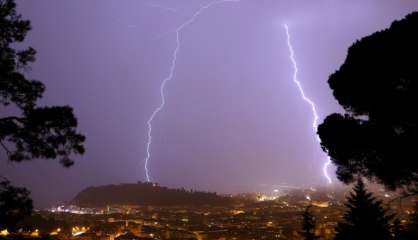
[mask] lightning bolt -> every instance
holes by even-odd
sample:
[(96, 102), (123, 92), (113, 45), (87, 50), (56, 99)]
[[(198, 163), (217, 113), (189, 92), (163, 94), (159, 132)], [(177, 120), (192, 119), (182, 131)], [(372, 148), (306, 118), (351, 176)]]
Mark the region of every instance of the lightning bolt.
[(176, 40), (176, 46), (174, 50), (168, 76), (164, 78), (160, 86), (160, 91), (161, 103), (155, 109), (150, 116), (147, 122), (148, 130), (147, 135), (148, 135), (146, 147), (146, 156), (144, 165), (147, 183), (151, 181), (150, 171), (148, 165), (151, 158), (151, 153), (150, 149), (152, 142), (152, 123), (155, 118), (160, 111), (164, 108), (166, 101), (164, 92), (166, 83), (173, 79), (176, 67), (177, 60), (178, 54), (180, 51), (181, 44), (180, 37), (182, 30), (196, 21), (197, 18), (206, 10), (214, 6), (222, 3), (231, 2), (239, 2), (242, 0), (217, 0), (202, 6), (186, 21), (182, 24), (175, 30)]
[[(294, 50), (291, 41), (291, 36), (289, 30), (288, 24), (284, 24), (284, 27), (286, 32), (287, 40), (287, 44), (289, 51), (290, 55), (289, 57), (293, 66), (294, 71), (293, 74), (293, 81), (297, 86), (303, 100), (310, 105), (312, 111), (313, 117), (312, 127), (315, 133), (316, 133), (318, 127), (318, 123), (319, 117), (318, 115), (316, 106), (314, 102), (308, 97), (306, 95), (304, 91), (303, 87), (301, 83), (298, 79), (298, 73), (299, 71), (295, 56)], [(329, 184), (332, 184), (332, 180), (328, 173), (327, 169), (331, 163), (331, 159), (327, 154), (327, 160), (323, 167), (323, 173)], [(319, 136), (316, 134), (316, 139), (320, 145), (320, 140)]]
[(149, 3), (151, 4), (146, 4), (146, 6), (147, 6), (160, 9), (164, 11), (170, 12), (177, 13), (177, 9), (176, 8), (172, 8), (159, 5), (154, 3)]

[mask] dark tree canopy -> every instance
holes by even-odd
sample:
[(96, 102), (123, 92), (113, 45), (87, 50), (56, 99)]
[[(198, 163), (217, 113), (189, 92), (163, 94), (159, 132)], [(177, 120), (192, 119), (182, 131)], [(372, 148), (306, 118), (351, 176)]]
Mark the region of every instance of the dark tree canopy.
[[(83, 145), (85, 137), (76, 131), (77, 121), (70, 106), (38, 106), (37, 101), (42, 97), (45, 87), (41, 82), (27, 79), (24, 74), (29, 68), (29, 64), (35, 61), (36, 51), (32, 48), (16, 49), (24, 40), (27, 33), (31, 28), (29, 21), (23, 19), (16, 11), (16, 3), (12, 0), (0, 0), (0, 109), (0, 146), (6, 153), (9, 161), (14, 161), (18, 162), (40, 158), (54, 159), (59, 157), (61, 165), (68, 167), (74, 163), (70, 157), (74, 154), (84, 154), (84, 149)], [(32, 202), (29, 196), (29, 191), (23, 188), (13, 187), (7, 179), (0, 179), (0, 229), (7, 228), (13, 230), (24, 217), (32, 212)], [(14, 115), (4, 115), (7, 109)]]
[(389, 222), (394, 217), (390, 215), (387, 215), (382, 206), (382, 203), (374, 198), (371, 193), (367, 192), (363, 182), (359, 179), (352, 193), (348, 196), (346, 204), (347, 211), (343, 217), (343, 221), (338, 223), (336, 230), (337, 234), (334, 240), (361, 240), (371, 239), (388, 240), (393, 238), (390, 231)]
[(345, 115), (333, 114), (327, 117), (317, 130), (322, 142), (322, 146), (328, 153), (337, 167), (337, 174), (339, 179), (347, 183), (353, 181), (355, 175), (361, 175), (382, 183), (391, 188), (417, 186), (418, 180), (418, 138), (417, 134), (418, 110), (418, 12), (415, 12), (398, 21), (393, 22), (390, 28), (375, 33), (356, 42), (349, 48), (347, 57), (343, 65), (329, 79), (329, 84), (337, 101), (345, 110)]
[(83, 144), (85, 137), (77, 132), (77, 121), (70, 106), (37, 106), (37, 100), (42, 97), (45, 87), (41, 82), (27, 79), (23, 73), (29, 68), (29, 64), (35, 60), (36, 51), (31, 47), (21, 50), (16, 49), (19, 43), (23, 42), (27, 33), (31, 28), (29, 21), (22, 19), (21, 15), (16, 13), (16, 3), (12, 0), (0, 0), (0, 105), (4, 109), (8, 107), (14, 109), (10, 111), (19, 113), (11, 116), (0, 116), (0, 145), (6, 151), (9, 160), (18, 162), (38, 158), (54, 159), (59, 158), (62, 165), (67, 167), (73, 165), (73, 160), (69, 157), (73, 154), (84, 154)]
[(0, 180), (0, 229), (4, 229), (15, 230), (14, 228), (16, 227), (18, 222), (19, 222), (27, 215), (31, 213), (33, 208), (32, 201), (29, 197), (29, 193), (26, 189), (22, 188), (13, 187), (8, 180)]

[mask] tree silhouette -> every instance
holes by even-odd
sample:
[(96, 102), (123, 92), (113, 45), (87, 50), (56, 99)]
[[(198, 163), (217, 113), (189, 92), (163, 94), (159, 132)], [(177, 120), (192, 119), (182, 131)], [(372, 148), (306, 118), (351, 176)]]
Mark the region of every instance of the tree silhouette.
[(6, 152), (10, 161), (18, 161), (30, 160), (36, 158), (46, 158), (51, 159), (60, 158), (60, 163), (67, 167), (72, 165), (73, 161), (70, 157), (71, 154), (80, 154), (84, 153), (83, 143), (86, 137), (76, 132), (77, 120), (74, 115), (71, 107), (65, 106), (39, 107), (36, 102), (41, 97), (46, 87), (41, 82), (27, 79), (22, 73), (24, 69), (30, 67), (27, 65), (35, 60), (35, 49), (29, 48), (22, 50), (17, 50), (12, 47), (18, 43), (22, 42), (30, 28), (30, 22), (26, 20), (22, 20), (22, 17), (16, 13), (16, 5), (13, 0), (0, 0), (0, 103), (5, 107), (14, 107), (18, 109), (21, 114), (0, 118), (0, 138), (1, 146)]
[[(9, 161), (19, 162), (39, 158), (54, 159), (59, 158), (62, 165), (68, 167), (74, 163), (70, 156), (74, 154), (83, 154), (85, 137), (76, 131), (77, 121), (70, 106), (38, 106), (37, 101), (42, 97), (45, 87), (41, 82), (27, 79), (24, 74), (29, 68), (29, 64), (35, 61), (36, 52), (33, 48), (17, 49), (20, 43), (24, 41), (27, 33), (31, 28), (29, 20), (23, 20), (21, 15), (17, 14), (15, 0), (0, 0), (0, 105), (4, 109), (9, 108), (9, 112), (17, 114), (5, 116), (1, 113), (0, 124), (0, 145), (7, 155)], [(32, 206), (29, 196), (29, 192), (25, 189), (13, 187), (8, 180), (1, 180), (0, 185), (0, 225), (7, 224), (11, 227), (26, 214), (30, 213)]]
[(338, 178), (346, 183), (354, 181), (354, 175), (359, 174), (382, 183), (391, 188), (416, 186), (418, 182), (417, 128), (418, 120), (418, 69), (416, 63), (416, 59), (418, 55), (418, 11), (399, 21), (393, 22), (390, 28), (375, 33), (356, 42), (349, 48), (347, 57), (343, 65), (329, 77), (329, 84), (337, 101), (345, 110), (345, 114), (333, 114), (327, 117), (317, 130), (322, 142), (322, 146), (329, 154), (337, 168)]
[(8, 180), (2, 180), (0, 183), (0, 229), (4, 229), (15, 230), (16, 224), (27, 215), (31, 213), (33, 208), (32, 201), (29, 197), (29, 193), (26, 189), (13, 187)]
[(362, 180), (359, 179), (352, 193), (348, 196), (346, 204), (347, 211), (343, 217), (343, 221), (338, 223), (336, 230), (337, 234), (335, 240), (351, 240), (374, 239), (385, 240), (392, 238), (389, 225), (389, 221), (394, 217), (390, 215), (387, 215), (385, 210), (383, 209), (381, 201), (376, 200), (366, 189)]
[(304, 238), (304, 240), (316, 240), (320, 238), (316, 236), (315, 235), (314, 231), (315, 229), (315, 224), (316, 226), (315, 218), (310, 210), (311, 208), (311, 206), (307, 206), (304, 211), (302, 217), (303, 215), (302, 230), (301, 234)]

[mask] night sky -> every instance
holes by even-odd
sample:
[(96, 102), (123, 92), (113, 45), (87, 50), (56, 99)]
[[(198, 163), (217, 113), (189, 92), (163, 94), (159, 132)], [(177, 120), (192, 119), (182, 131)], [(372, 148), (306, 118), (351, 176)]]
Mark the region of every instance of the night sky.
[[(243, 0), (219, 4), (205, 11), (190, 25), (181, 32), (181, 45), (174, 77), (165, 87), (167, 104), (154, 120), (152, 154), (149, 166), (152, 180), (162, 185), (232, 193), (248, 191), (266, 191), (279, 184), (302, 186), (327, 184), (321, 170), (326, 159), (317, 142), (312, 127), (312, 113), (292, 80), (293, 69), (290, 61), (283, 24), (288, 23), (299, 68), (299, 79), (303, 84), (306, 94), (316, 103), (321, 120), (330, 113), (341, 110), (327, 84), (328, 76), (343, 63), (348, 48), (355, 40), (389, 26), (392, 21), (418, 9), (418, 1), (412, 0), (303, 0)], [(206, 0), (100, 0), (92, 1), (22, 0), (17, 2), (19, 11), (32, 22), (33, 30), (29, 33), (26, 43), (38, 50), (37, 60), (28, 76), (46, 83), (47, 90), (41, 104), (72, 105), (79, 120), (79, 128), (87, 137), (85, 156), (76, 156), (76, 165), (69, 169), (62, 168), (56, 160), (38, 160), (21, 164), (7, 162), (5, 153), (1, 151), (0, 175), (6, 176), (16, 184), (30, 189), (36, 206), (41, 207), (71, 199), (76, 193), (87, 186), (145, 180), (144, 161), (146, 154), (147, 128), (146, 123), (151, 113), (160, 102), (159, 89), (162, 80), (168, 75), (176, 43), (175, 29), (190, 18), (199, 7), (210, 2)]]

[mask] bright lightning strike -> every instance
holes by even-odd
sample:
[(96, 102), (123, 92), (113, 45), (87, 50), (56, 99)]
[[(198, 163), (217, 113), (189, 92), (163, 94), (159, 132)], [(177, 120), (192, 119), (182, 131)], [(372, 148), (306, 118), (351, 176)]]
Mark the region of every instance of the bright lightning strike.
[(206, 10), (218, 4), (229, 2), (240, 2), (240, 0), (218, 0), (207, 4), (199, 8), (191, 17), (191, 18), (182, 24), (175, 30), (176, 40), (176, 46), (172, 58), (171, 65), (168, 76), (164, 78), (161, 84), (160, 89), (161, 102), (152, 113), (149, 118), (147, 122), (148, 130), (148, 140), (146, 146), (146, 155), (144, 168), (145, 168), (146, 179), (149, 183), (151, 180), (148, 164), (150, 160), (151, 156), (150, 149), (152, 142), (152, 123), (157, 114), (164, 108), (166, 101), (164, 93), (164, 90), (167, 82), (173, 79), (176, 67), (177, 57), (180, 50), (181, 43), (180, 38), (180, 34), (182, 30), (191, 24)]
[[(315, 133), (316, 133), (318, 127), (318, 121), (319, 117), (317, 111), (315, 103), (308, 97), (306, 95), (303, 88), (301, 83), (298, 79), (298, 66), (296, 61), (295, 56), (294, 50), (291, 42), (291, 38), (288, 25), (284, 23), (285, 32), (286, 30), (287, 39), (287, 43), (290, 55), (290, 59), (292, 63), (294, 69), (293, 78), (294, 83), (296, 84), (302, 97), (302, 99), (310, 105), (312, 111), (313, 117), (312, 127)], [(327, 169), (331, 163), (331, 160), (329, 156), (327, 156), (327, 162), (324, 164), (323, 169), (323, 173), (329, 184), (332, 184), (332, 180), (328, 173)], [(318, 135), (316, 134), (316, 139), (320, 144), (320, 139)]]

